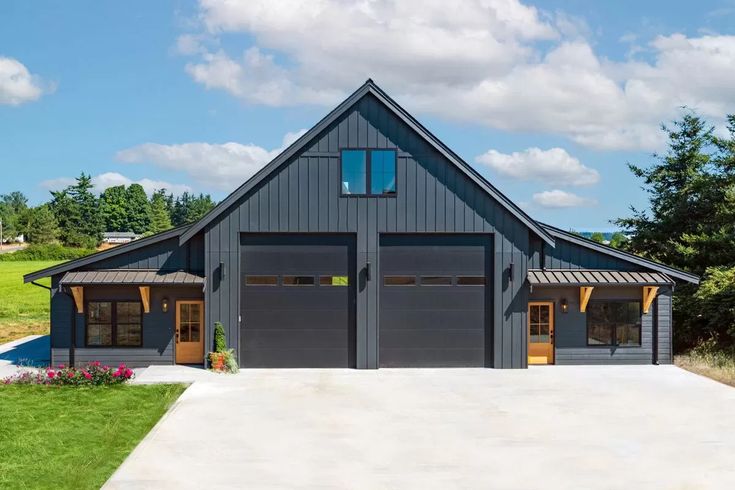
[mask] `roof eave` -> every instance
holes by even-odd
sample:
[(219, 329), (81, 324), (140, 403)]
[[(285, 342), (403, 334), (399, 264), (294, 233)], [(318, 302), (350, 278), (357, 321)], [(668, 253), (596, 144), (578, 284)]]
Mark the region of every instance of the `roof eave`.
[(698, 285), (700, 281), (699, 276), (635, 255), (614, 248), (562, 230), (547, 224), (538, 223), (553, 236), (558, 237), (587, 248), (639, 265), (645, 266), (686, 282)]
[(73, 269), (128, 252), (165, 240), (181, 235), (190, 225), (186, 225), (172, 229), (144, 238), (132, 241), (107, 250), (98, 252), (67, 262), (29, 273), (23, 276), (24, 283), (28, 283), (43, 278), (66, 272)]
[(455, 153), (444, 144), (377, 86), (372, 80), (368, 79), (364, 84), (291, 145), (198, 221), (188, 230), (179, 237), (180, 244), (184, 243), (204, 228), (220, 214), (234, 204), (244, 195), (264, 178), (299, 151), (302, 147), (326, 128), (367, 93), (371, 93), (388, 107), (401, 119), (415, 131), (422, 136), (443, 155), (457, 166), (472, 180), (487, 192), (512, 214), (542, 239), (551, 246), (555, 246), (554, 238), (540, 225), (493, 186)]

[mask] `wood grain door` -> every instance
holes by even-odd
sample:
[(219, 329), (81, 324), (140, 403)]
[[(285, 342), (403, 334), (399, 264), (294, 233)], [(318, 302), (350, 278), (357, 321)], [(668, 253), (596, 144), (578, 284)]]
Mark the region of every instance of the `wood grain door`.
[(529, 337), (528, 352), (528, 364), (554, 364), (554, 304), (551, 302), (530, 302), (528, 309), (528, 333)]
[(187, 301), (176, 301), (176, 331), (175, 336), (176, 340), (175, 351), (176, 363), (183, 364), (201, 364), (204, 360), (204, 305), (203, 301)]

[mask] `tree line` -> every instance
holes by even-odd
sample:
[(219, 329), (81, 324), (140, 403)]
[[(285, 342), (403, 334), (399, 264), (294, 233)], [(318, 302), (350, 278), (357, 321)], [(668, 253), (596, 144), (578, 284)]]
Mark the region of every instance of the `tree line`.
[(641, 180), (648, 197), (648, 209), (642, 210), (631, 207), (631, 215), (612, 221), (627, 231), (631, 239), (623, 245), (629, 251), (701, 276), (702, 280), (699, 286), (686, 283), (677, 284), (674, 293), (674, 348), (679, 352), (698, 346), (708, 346), (716, 350), (735, 350), (735, 115), (726, 116), (726, 131), (718, 133), (712, 125), (692, 111), (669, 126), (662, 127), (668, 138), (668, 150), (664, 153), (654, 155), (654, 161), (646, 166), (628, 164), (632, 173)]
[(176, 197), (164, 189), (156, 190), (149, 199), (141, 184), (134, 184), (109, 187), (99, 195), (95, 194), (90, 176), (82, 173), (73, 184), (60, 191), (51, 191), (51, 200), (35, 207), (29, 206), (26, 196), (18, 191), (0, 196), (0, 216), (3, 226), (3, 235), (8, 242), (21, 235), (31, 243), (44, 244), (58, 242), (68, 247), (94, 248), (100, 244), (103, 232), (131, 232), (142, 235), (152, 234), (196, 221), (216, 206), (210, 195), (201, 194), (197, 195), (186, 192)]

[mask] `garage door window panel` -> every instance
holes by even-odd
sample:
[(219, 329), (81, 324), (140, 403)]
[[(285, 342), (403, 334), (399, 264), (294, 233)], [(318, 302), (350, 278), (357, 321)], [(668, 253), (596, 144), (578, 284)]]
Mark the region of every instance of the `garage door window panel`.
[(299, 275), (284, 275), (283, 278), (283, 286), (315, 286), (315, 276)]
[(452, 276), (421, 276), (421, 286), (452, 286)]
[(278, 275), (246, 275), (245, 281), (247, 286), (277, 286), (278, 282)]
[(389, 276), (385, 275), (384, 278), (384, 286), (416, 286), (416, 276)]

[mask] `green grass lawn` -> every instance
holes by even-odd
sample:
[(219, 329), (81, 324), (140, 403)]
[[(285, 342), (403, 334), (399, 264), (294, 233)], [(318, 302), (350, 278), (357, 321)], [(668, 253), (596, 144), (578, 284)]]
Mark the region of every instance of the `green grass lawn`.
[(85, 388), (32, 386), (0, 386), (0, 488), (98, 489), (105, 482), (137, 444), (149, 431), (184, 390), (185, 385), (150, 385)]
[[(49, 325), (50, 294), (48, 290), (29, 284), (24, 284), (22, 278), (24, 274), (48, 267), (60, 263), (57, 261), (20, 261), (16, 262), (0, 262), (0, 343), (8, 342), (27, 335), (48, 333)], [(50, 279), (44, 279), (37, 282), (50, 286)]]

